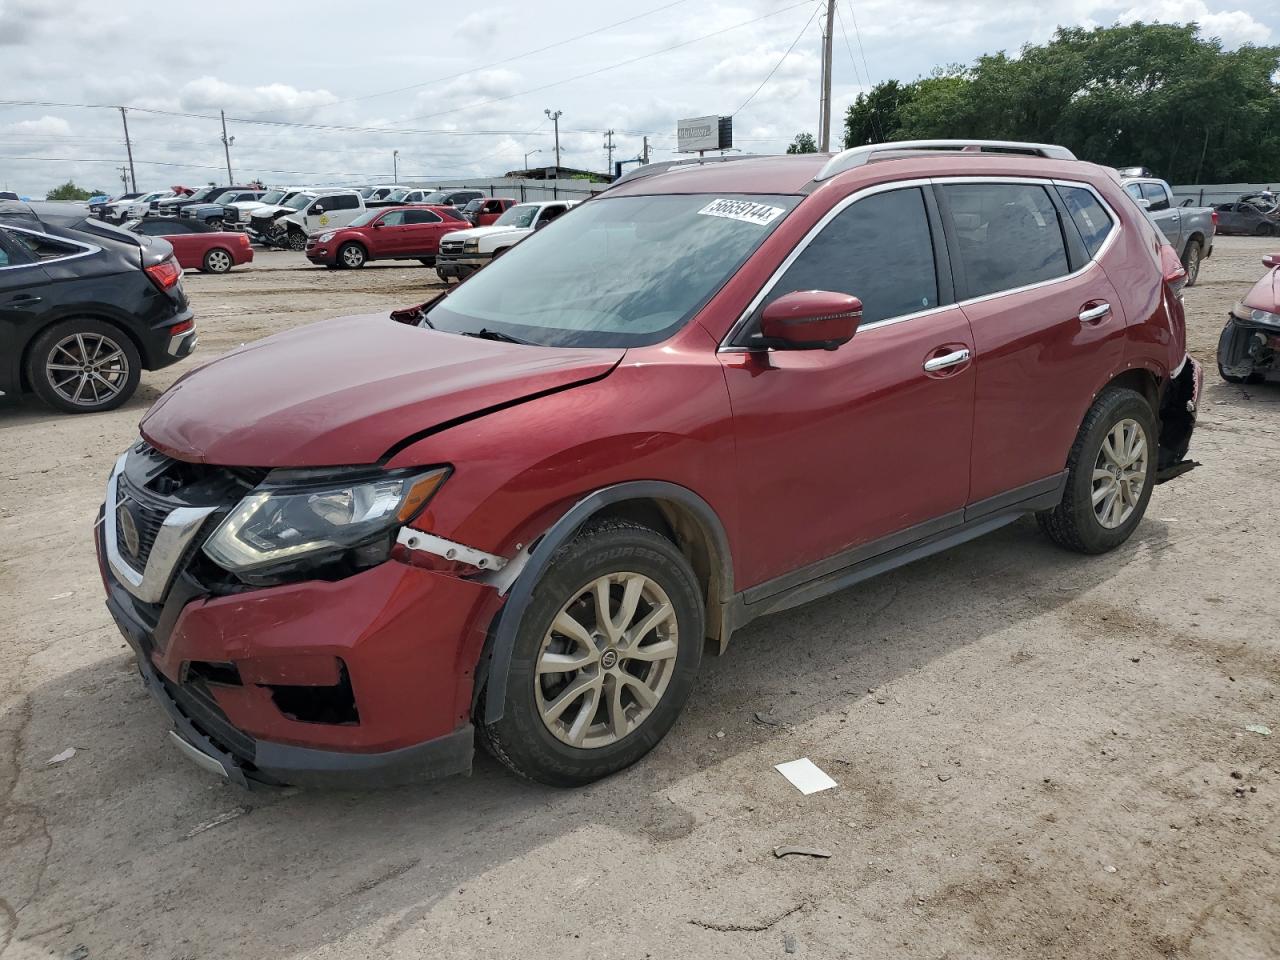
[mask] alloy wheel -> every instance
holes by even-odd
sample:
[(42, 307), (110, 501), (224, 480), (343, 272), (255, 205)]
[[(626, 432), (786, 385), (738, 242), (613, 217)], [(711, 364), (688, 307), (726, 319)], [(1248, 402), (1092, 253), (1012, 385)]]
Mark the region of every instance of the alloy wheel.
[(353, 245), (349, 245), (342, 250), (342, 258), (344, 265), (350, 268), (357, 268), (362, 266), (365, 258), (362, 250), (358, 247)]
[(674, 673), (679, 644), (678, 626), (674, 606), (658, 582), (634, 571), (603, 575), (582, 587), (562, 607), (545, 634), (536, 661), (534, 682), (536, 705), (545, 727), (559, 740), (575, 748), (594, 749), (614, 745), (645, 722), (663, 697)]
[(128, 360), (119, 344), (107, 336), (95, 333), (76, 333), (63, 338), (56, 343), (46, 359), (45, 374), (53, 390), (66, 401), (78, 406), (95, 407), (117, 396), (128, 382), (130, 373)]
[(1193, 286), (1198, 278), (1198, 272), (1200, 267), (1201, 257), (1199, 245), (1193, 242), (1189, 247), (1186, 254), (1187, 258), (1186, 269), (1188, 286)]
[(1149, 449), (1145, 430), (1135, 419), (1127, 418), (1116, 423), (1104, 438), (1094, 466), (1092, 482), (1092, 504), (1099, 523), (1106, 529), (1114, 529), (1123, 525), (1133, 514), (1140, 500), (1146, 483)]
[(219, 250), (213, 250), (206, 256), (206, 266), (211, 272), (218, 273), (222, 273), (228, 271), (232, 265), (230, 256), (225, 251)]

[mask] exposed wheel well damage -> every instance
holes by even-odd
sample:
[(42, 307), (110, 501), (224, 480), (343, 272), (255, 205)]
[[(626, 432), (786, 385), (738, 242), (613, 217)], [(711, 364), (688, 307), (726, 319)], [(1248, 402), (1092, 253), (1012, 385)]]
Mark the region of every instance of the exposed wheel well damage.
[(483, 711), (484, 722), (496, 723), (505, 712), (505, 694), (516, 631), (536, 586), (559, 547), (571, 540), (587, 521), (608, 517), (621, 517), (644, 523), (672, 540), (689, 559), (703, 589), (707, 620), (706, 635), (722, 651), (733, 627), (728, 614), (733, 588), (732, 560), (724, 527), (708, 503), (689, 489), (662, 481), (633, 481), (601, 489), (582, 498), (530, 546), (527, 561), (512, 584), (506, 602), (492, 624), (476, 673), (475, 691), (485, 690), (483, 697), (477, 696), (476, 708)]
[(1149, 370), (1138, 368), (1128, 370), (1113, 378), (1104, 388), (1116, 387), (1129, 389), (1143, 396), (1156, 414), (1159, 432), (1156, 483), (1161, 483), (1188, 471), (1198, 465), (1195, 461), (1185, 460), (1196, 418), (1193, 405), (1195, 394), (1195, 370), (1189, 356), (1176, 377), (1160, 378)]
[(690, 509), (677, 502), (658, 499), (632, 499), (610, 504), (593, 517), (613, 517), (631, 520), (649, 527), (673, 542), (691, 563), (702, 591), (706, 615), (706, 635), (716, 653), (722, 653), (728, 644), (729, 632), (723, 610), (728, 597), (720, 576), (722, 560), (719, 556), (713, 535)]

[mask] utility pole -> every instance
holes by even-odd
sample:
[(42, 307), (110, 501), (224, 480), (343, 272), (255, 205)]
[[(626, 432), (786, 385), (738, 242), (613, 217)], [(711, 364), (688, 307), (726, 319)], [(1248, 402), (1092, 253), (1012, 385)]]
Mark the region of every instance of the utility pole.
[(650, 162), (649, 157), (649, 145), (648, 136), (643, 136), (642, 164), (646, 165)]
[(122, 182), (122, 193), (129, 193), (129, 168), (123, 165), (118, 168)]
[(563, 110), (557, 110), (553, 112), (549, 109), (543, 110), (548, 118), (553, 120), (555, 131), (555, 146), (556, 164), (557, 172), (561, 162), (560, 149), (560, 145), (558, 133), (558, 119), (563, 115)]
[(393, 150), (393, 184), (398, 184), (398, 156), (399, 152), (398, 149)]
[(128, 131), (126, 109), (123, 105), (119, 107), (122, 118), (128, 158), (129, 172), (132, 184), (132, 191), (137, 192), (136, 174), (134, 170), (134, 163), (131, 148), (131, 143)]
[(613, 163), (612, 158), (614, 147), (613, 138), (614, 134), (614, 130), (610, 129), (605, 132), (605, 137), (604, 146), (607, 152), (607, 171), (611, 176), (613, 172)]
[(833, 32), (836, 0), (827, 0), (827, 8), (823, 42), (822, 78), (819, 152), (830, 152), (832, 70), (832, 56)]
[(234, 137), (228, 138), (227, 133), (225, 114), (225, 110), (220, 110), (222, 126), (222, 138), (226, 160), (228, 180), (228, 186), (234, 185), (234, 181), (229, 153), (229, 147), (234, 141)]

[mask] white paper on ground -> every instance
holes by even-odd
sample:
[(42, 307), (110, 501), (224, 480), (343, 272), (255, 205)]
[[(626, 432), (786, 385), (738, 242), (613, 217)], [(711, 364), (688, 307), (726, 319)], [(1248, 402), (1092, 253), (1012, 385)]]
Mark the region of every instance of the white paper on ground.
[(837, 783), (807, 757), (775, 765), (775, 769), (785, 777), (788, 781), (805, 795), (836, 787)]

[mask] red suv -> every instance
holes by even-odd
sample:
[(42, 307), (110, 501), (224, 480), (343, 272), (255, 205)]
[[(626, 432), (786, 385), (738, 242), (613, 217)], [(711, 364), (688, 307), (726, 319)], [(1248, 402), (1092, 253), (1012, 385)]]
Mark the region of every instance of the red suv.
[(420, 309), (328, 321), (245, 346), (181, 378), (141, 421), (142, 438), (116, 461), (96, 535), (108, 605), (175, 726), (173, 741), (194, 760), (231, 778), (300, 783), (390, 783), (469, 770), (475, 734), (516, 773), (555, 785), (582, 784), (633, 764), (665, 735), (691, 693), (704, 649), (723, 653), (735, 630), (757, 617), (801, 604), (1032, 514), (1055, 542), (1086, 555), (1116, 548), (1138, 527), (1155, 485), (1184, 471), (1203, 374), (1185, 350), (1181, 264), (1111, 172), (1049, 145), (927, 142), (856, 148), (840, 154), (646, 165), (513, 248), (485, 271)]
[(416, 259), (429, 266), (434, 265), (441, 237), (447, 233), (466, 228), (468, 223), (454, 207), (421, 205), (373, 209), (360, 216), (348, 226), (325, 230), (311, 235), (306, 240), (305, 255), (311, 262), (333, 268), (360, 268), (368, 261), (380, 259)]

